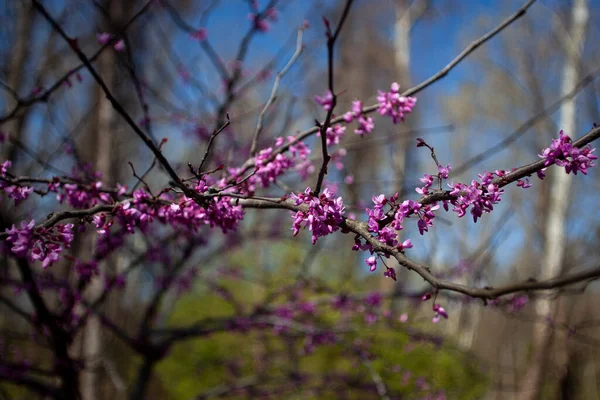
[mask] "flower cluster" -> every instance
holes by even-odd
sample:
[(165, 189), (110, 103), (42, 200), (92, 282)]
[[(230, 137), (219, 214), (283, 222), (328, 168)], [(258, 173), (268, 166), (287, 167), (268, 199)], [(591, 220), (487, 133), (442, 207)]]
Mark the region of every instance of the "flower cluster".
[[(401, 204), (397, 204), (398, 192), (388, 199), (383, 193), (372, 198), (374, 205), (373, 209), (366, 208), (366, 212), (368, 216), (368, 228), (370, 232), (374, 233), (381, 242), (391, 247), (394, 247), (401, 251), (413, 247), (411, 240), (407, 239), (400, 244), (397, 232), (403, 229), (402, 223), (404, 218), (420, 209), (420, 204), (411, 200), (407, 200)], [(396, 211), (390, 225), (384, 223), (388, 218), (383, 209), (385, 205), (389, 205), (392, 209)], [(354, 250), (358, 250), (361, 246), (355, 243)], [(373, 265), (368, 263), (373, 271)], [(368, 244), (367, 249), (372, 250)]]
[[(288, 136), (286, 141), (290, 144), (287, 153), (280, 153), (273, 157), (275, 151), (273, 147), (269, 147), (262, 150), (254, 157), (255, 169), (254, 174), (245, 179), (243, 183), (236, 186), (235, 190), (242, 194), (254, 194), (257, 184), (260, 184), (263, 188), (267, 188), (272, 184), (276, 182), (277, 178), (293, 168), (296, 168), (303, 179), (311, 172), (312, 163), (308, 158), (310, 150), (304, 143), (299, 141), (295, 143), (296, 138), (293, 136)], [(240, 174), (244, 171), (240, 168), (230, 168), (229, 172), (231, 176), (230, 180), (239, 180), (244, 179)], [(285, 144), (286, 139), (282, 137), (276, 138), (275, 147), (279, 147)], [(226, 180), (223, 180), (220, 186), (225, 187)]]
[(35, 221), (33, 219), (28, 223), (22, 221), (20, 229), (12, 225), (12, 228), (5, 230), (8, 235), (6, 240), (12, 244), (11, 250), (16, 256), (24, 258), (28, 256), (31, 262), (38, 260), (41, 261), (44, 269), (50, 266), (60, 260), (60, 255), (64, 248), (69, 248), (74, 237), (72, 232), (73, 224), (57, 225), (46, 229), (41, 227), (35, 229)]
[[(499, 188), (499, 186), (493, 183), (494, 174), (500, 176), (504, 175), (502, 171), (497, 171), (494, 173), (484, 172), (483, 174), (479, 174), (480, 182), (473, 180), (470, 185), (459, 183), (450, 183), (448, 186), (452, 189), (450, 194), (457, 197), (449, 202), (453, 205), (453, 211), (457, 213), (459, 217), (463, 217), (470, 206), (470, 212), (475, 223), (481, 217), (483, 213), (488, 213), (493, 210), (493, 206), (499, 202), (504, 191)], [(447, 203), (444, 203), (444, 209), (448, 209)]]
[(6, 173), (7, 173), (9, 168), (11, 168), (12, 164), (13, 163), (9, 160), (7, 160), (0, 164), (0, 175), (1, 177), (5, 177)]
[(271, 7), (272, 8), (267, 9), (262, 16), (251, 12), (248, 16), (248, 19), (253, 22), (255, 29), (262, 32), (266, 32), (271, 28), (267, 20), (275, 23), (278, 19), (278, 12), (275, 8)]
[(433, 309), (434, 313), (433, 322), (436, 323), (440, 320), (440, 316), (447, 320), (448, 316), (448, 315), (445, 309), (439, 304), (434, 304)]
[[(16, 185), (12, 185), (8, 183), (4, 180), (0, 178), (0, 189), (4, 190), (7, 194), (9, 198), (14, 200), (16, 206), (22, 201), (27, 199), (34, 189), (32, 187)], [(11, 160), (8, 160), (0, 164), (0, 177), (4, 178), (12, 164)]]
[(428, 174), (424, 174), (423, 178), (420, 178), (420, 181), (425, 185), (422, 187), (418, 187), (414, 190), (418, 193), (424, 196), (428, 194), (429, 194), (429, 187), (430, 189), (433, 183), (433, 178), (434, 177)]
[(203, 41), (207, 39), (207, 30), (204, 28), (199, 28), (190, 34), (191, 37), (196, 40)]
[(344, 114), (344, 120), (349, 123), (356, 119), (358, 126), (354, 131), (356, 135), (363, 136), (366, 134), (371, 132), (374, 128), (374, 123), (372, 118), (366, 116), (362, 111), (362, 102), (358, 100), (354, 100), (352, 104), (351, 110)]
[(391, 84), (389, 92), (378, 91), (377, 99), (379, 104), (378, 112), (382, 115), (386, 115), (391, 116), (394, 124), (404, 120), (405, 115), (411, 112), (416, 103), (416, 98), (413, 97), (401, 96), (399, 92), (401, 86), (395, 82)]
[(558, 139), (553, 139), (550, 147), (543, 150), (539, 157), (545, 160), (545, 167), (554, 164), (565, 168), (566, 173), (572, 173), (576, 176), (578, 171), (587, 174), (587, 168), (595, 166), (593, 161), (598, 157), (592, 154), (596, 149), (589, 146), (580, 149), (574, 146), (570, 137), (561, 130)]
[[(268, 187), (272, 183), (276, 181), (276, 178), (282, 175), (294, 165), (292, 159), (282, 154), (277, 154), (273, 160), (274, 161), (269, 161), (273, 152), (273, 147), (269, 147), (260, 151), (255, 158), (256, 176), (264, 188)], [(250, 180), (254, 181), (251, 176)]]
[(307, 211), (298, 211), (291, 217), (294, 219), (292, 228), (294, 237), (297, 235), (302, 227), (308, 227), (312, 234), (312, 243), (315, 244), (318, 238), (329, 234), (340, 229), (339, 225), (343, 220), (343, 215), (345, 210), (341, 196), (336, 199), (327, 187), (318, 197), (311, 194), (311, 189), (307, 188), (304, 192), (297, 195), (292, 193), (291, 197), (295, 201), (295, 205), (298, 206), (303, 204), (308, 205)]
[(25, 186), (9, 185), (5, 185), (3, 181), (0, 181), (0, 188), (4, 190), (7, 194), (9, 198), (13, 199), (16, 205), (20, 204), (22, 201), (27, 199), (34, 189), (31, 187)]
[(327, 90), (323, 96), (317, 96), (319, 95), (314, 96), (314, 100), (320, 105), (323, 106), (324, 110), (327, 111), (331, 110), (331, 109), (333, 105), (333, 95), (331, 91)]
[[(326, 129), (326, 142), (327, 146), (336, 145), (340, 143), (340, 138), (345, 134), (346, 128), (340, 124), (335, 124)], [(322, 134), (318, 131), (317, 135), (319, 138)]]
[(102, 184), (100, 180), (91, 185), (83, 186), (76, 184), (66, 184), (62, 185), (62, 189), (57, 196), (60, 203), (66, 202), (73, 207), (77, 209), (83, 209), (92, 207), (100, 202), (100, 200), (106, 203), (111, 203), (112, 201), (111, 197), (106, 193), (100, 191)]
[(88, 281), (94, 276), (99, 275), (100, 271), (98, 267), (98, 262), (94, 260), (88, 262), (80, 261), (82, 260), (77, 260), (74, 265), (75, 269), (82, 281)]
[[(163, 194), (158, 201), (149, 194), (143, 190), (136, 190), (133, 194), (133, 199), (117, 204), (112, 211), (116, 218), (110, 220), (105, 213), (96, 214), (93, 218), (93, 222), (99, 235), (98, 247), (107, 250), (121, 242), (118, 236), (111, 235), (111, 228), (116, 220), (126, 233), (134, 234), (137, 229), (145, 231), (149, 224), (156, 220), (169, 225), (177, 230), (185, 232), (195, 232), (202, 226), (219, 227), (225, 233), (236, 230), (244, 215), (241, 205), (234, 205), (232, 199), (226, 196), (220, 197), (208, 197), (202, 205), (183, 195), (178, 201)], [(205, 194), (209, 188), (204, 184), (198, 186), (198, 193)], [(165, 202), (172, 202), (166, 205)]]
[[(97, 41), (101, 44), (104, 45), (108, 44), (113, 38), (114, 36), (110, 33), (106, 32), (102, 32), (96, 34)], [(121, 52), (125, 50), (125, 43), (123, 39), (120, 39), (115, 43), (113, 47), (116, 51)]]

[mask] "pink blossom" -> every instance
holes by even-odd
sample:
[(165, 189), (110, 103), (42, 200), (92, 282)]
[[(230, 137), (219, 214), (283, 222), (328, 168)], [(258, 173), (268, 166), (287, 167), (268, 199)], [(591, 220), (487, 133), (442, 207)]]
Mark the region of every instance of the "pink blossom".
[(392, 84), (389, 92), (378, 91), (378, 95), (377, 99), (379, 103), (378, 112), (382, 115), (386, 115), (391, 116), (394, 124), (404, 120), (405, 115), (411, 112), (416, 103), (416, 98), (401, 96), (399, 93), (400, 86), (395, 82)]
[(190, 34), (191, 37), (196, 40), (203, 41), (207, 39), (207, 30), (204, 28), (200, 28)]
[(114, 47), (115, 50), (119, 52), (123, 52), (125, 49), (125, 43), (123, 39), (121, 39), (115, 43), (113, 47)]
[(113, 37), (113, 35), (109, 33), (105, 32), (101, 32), (96, 34), (97, 41), (101, 44), (104, 45), (108, 44)]
[(384, 273), (384, 277), (390, 278), (394, 280), (395, 281), (397, 281), (397, 278), (395, 269), (392, 267), (388, 267)]
[(255, 29), (262, 32), (267, 32), (270, 28), (269, 24), (267, 23), (265, 19), (254, 13), (250, 13), (248, 16), (248, 19), (253, 22), (254, 26)]
[(447, 320), (448, 316), (448, 315), (445, 309), (439, 304), (434, 304), (433, 309), (433, 310), (435, 314), (433, 318), (433, 323), (437, 323), (439, 321), (440, 317), (442, 317)]
[(375, 271), (377, 267), (377, 263), (376, 258), (375, 256), (371, 256), (365, 260), (365, 263), (368, 265), (371, 272)]
[(6, 174), (9, 168), (11, 168), (12, 164), (13, 163), (9, 160), (7, 160), (0, 164), (0, 176), (5, 177)]
[(315, 244), (319, 237), (328, 235), (340, 229), (339, 225), (343, 220), (343, 216), (345, 208), (341, 197), (335, 198), (331, 192), (326, 188), (318, 197), (311, 195), (311, 189), (307, 188), (304, 192), (297, 195), (292, 193), (291, 198), (295, 201), (296, 207), (303, 204), (308, 205), (308, 211), (297, 211), (292, 217), (294, 221), (292, 227), (294, 237), (296, 236), (302, 228), (308, 228), (312, 233), (312, 243)]
[(572, 173), (576, 176), (578, 171), (587, 174), (587, 169), (595, 166), (593, 161), (598, 158), (593, 153), (596, 149), (588, 146), (581, 149), (574, 147), (570, 137), (561, 130), (558, 139), (553, 139), (550, 147), (543, 150), (539, 157), (545, 159), (545, 167), (554, 164), (565, 168), (566, 173)]
[(327, 90), (323, 96), (314, 96), (314, 100), (326, 110), (324, 111), (328, 111), (332, 108), (333, 102), (333, 95), (331, 91)]
[[(346, 127), (339, 124), (335, 124), (335, 125), (328, 127), (326, 131), (326, 142), (327, 146), (336, 145), (340, 143), (340, 139), (345, 133)], [(319, 137), (322, 135), (318, 131), (317, 136)]]
[(438, 166), (438, 172), (441, 176), (443, 179), (447, 179), (449, 175), (449, 173), (451, 169), (451, 165), (447, 164), (445, 168), (441, 165)]
[(8, 235), (6, 240), (12, 244), (11, 250), (16, 256), (21, 257), (29, 256), (30, 261), (41, 261), (44, 269), (50, 266), (61, 259), (60, 255), (65, 248), (69, 248), (74, 238), (72, 231), (74, 225), (70, 224), (62, 225), (58, 224), (49, 228), (35, 228), (35, 221), (31, 220), (29, 223), (21, 222), (21, 229), (16, 228), (13, 224), (11, 229), (5, 230)]
[(344, 120), (349, 123), (356, 119), (358, 124), (358, 128), (354, 131), (358, 136), (363, 136), (366, 134), (371, 132), (374, 128), (374, 123), (372, 118), (368, 117), (362, 113), (362, 102), (358, 100), (354, 100), (352, 104), (351, 110), (343, 115)]

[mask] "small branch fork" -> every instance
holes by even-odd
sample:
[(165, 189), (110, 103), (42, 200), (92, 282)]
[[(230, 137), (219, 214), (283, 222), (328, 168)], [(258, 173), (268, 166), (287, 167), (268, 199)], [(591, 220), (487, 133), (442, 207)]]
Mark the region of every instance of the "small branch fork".
[[(473, 42), (441, 70), (426, 80), (402, 93), (401, 96), (411, 96), (425, 89), (434, 83), (446, 76), (476, 49), (491, 39), (514, 22), (523, 16), (536, 0), (529, 0), (518, 10), (493, 29)], [(318, 125), (298, 134), (294, 140), (286, 143), (273, 151), (270, 159), (274, 159), (277, 155), (287, 151), (289, 147), (321, 131), (321, 126)], [(379, 105), (376, 104), (362, 108), (362, 114), (368, 114), (374, 112), (378, 109)], [(244, 172), (254, 167), (254, 160), (248, 159), (242, 168)], [(342, 115), (331, 119), (330, 124), (343, 123), (344, 119)]]
[(337, 103), (337, 97), (334, 91), (334, 46), (349, 13), (353, 0), (348, 0), (345, 6), (339, 23), (334, 33), (332, 35), (330, 24), (328, 20), (324, 18), (327, 31), (326, 32), (328, 38), (327, 42), (328, 58), (328, 88), (332, 96), (331, 106), (327, 113), (326, 118), (323, 124), (316, 123), (320, 132), (323, 161), (319, 172), (316, 186), (314, 191), (314, 195), (319, 195), (323, 183), (324, 177), (327, 173), (327, 167), (331, 157), (328, 153), (326, 138), (326, 132), (332, 124), (332, 120), (333, 112)]
[(430, 151), (431, 158), (432, 158), (438, 170), (437, 176), (438, 178), (439, 190), (442, 190), (442, 177), (440, 171), (439, 173), (439, 169), (442, 165), (439, 162), (435, 153), (434, 147), (433, 147), (420, 138), (417, 138), (417, 143), (418, 141), (417, 147), (427, 147)]
[(113, 107), (125, 120), (144, 143), (151, 151), (165, 169), (174, 182), (180, 183), (180, 178), (159, 149), (155, 144), (137, 124), (113, 95), (108, 87), (100, 75), (96, 71), (89, 60), (79, 47), (76, 40), (69, 37), (59, 24), (53, 18), (42, 4), (37, 0), (32, 0), (34, 7), (41, 13), (51, 26), (67, 43), (71, 49), (83, 63), (97, 83), (98, 83)]
[[(32, 95), (25, 99), (18, 97), (17, 93), (11, 88), (1, 83), (0, 84), (5, 90), (9, 91), (17, 103), (11, 111), (0, 117), (0, 125), (17, 117), (19, 111), (40, 102), (48, 102), (51, 96), (67, 81), (76, 73), (85, 67), (83, 63), (71, 69), (47, 89), (36, 95)], [(154, 0), (150, 0), (124, 25), (123, 29), (119, 32), (109, 41), (105, 44), (95, 53), (88, 60), (93, 63), (102, 53), (104, 50), (109, 49), (124, 35), (129, 27), (141, 16), (147, 12)]]
[(219, 128), (214, 131), (210, 137), (205, 153), (198, 168), (198, 174), (199, 176), (202, 172), (203, 167), (207, 160), (214, 141), (217, 136), (230, 125), (230, 118), (228, 112), (226, 115), (226, 122)]
[(284, 67), (276, 76), (274, 84), (269, 98), (259, 115), (256, 128), (254, 133), (250, 151), (250, 156), (253, 157), (256, 153), (259, 135), (262, 131), (264, 117), (271, 106), (275, 101), (277, 97), (277, 93), (279, 86), (281, 80), (299, 57), (303, 50), (303, 46), (302, 41), (304, 28), (299, 28), (297, 36), (297, 43), (295, 52)]

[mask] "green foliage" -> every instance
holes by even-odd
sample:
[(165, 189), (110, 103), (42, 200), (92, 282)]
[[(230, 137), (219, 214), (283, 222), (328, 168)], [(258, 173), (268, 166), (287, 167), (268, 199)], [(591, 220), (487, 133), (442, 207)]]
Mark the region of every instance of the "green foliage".
[[(351, 326), (354, 331), (339, 335), (342, 340), (334, 345), (318, 346), (312, 354), (304, 354), (305, 334), (290, 331), (288, 336), (274, 334), (274, 328), (270, 327), (245, 333), (221, 331), (211, 335), (184, 341), (174, 347), (169, 357), (158, 365), (156, 376), (170, 399), (191, 398), (201, 393), (227, 393), (235, 399), (235, 392), (227, 392), (235, 382), (241, 381), (251, 387), (260, 374), (260, 388), (281, 389), (282, 382), (286, 382), (284, 398), (312, 398), (313, 387), (303, 384), (290, 387), (290, 374), (312, 378), (309, 382), (328, 388), (319, 392), (319, 398), (339, 398), (340, 390), (348, 390), (351, 385), (349, 398), (377, 398), (370, 370), (357, 354), (364, 348), (373, 356), (371, 365), (383, 379), (391, 394), (422, 397), (426, 392), (418, 387), (418, 379), (422, 378), (434, 392), (442, 390), (452, 399), (478, 399), (485, 391), (488, 383), (483, 373), (477, 369), (469, 359), (450, 345), (435, 346), (428, 341), (417, 341), (405, 325), (388, 321), (381, 317), (378, 322), (369, 326), (359, 314), (343, 326)], [(283, 246), (263, 249), (268, 255), (269, 264), (264, 267), (262, 276), (255, 271), (260, 260), (249, 258), (248, 248), (227, 255), (227, 265), (235, 265), (242, 271), (254, 271), (253, 275), (245, 273), (242, 279), (219, 279), (218, 283), (234, 294), (236, 300), (248, 313), (267, 296), (299, 279), (291, 271), (297, 271), (306, 253), (296, 246)], [(189, 326), (205, 319), (217, 319), (234, 315), (233, 305), (206, 289), (201, 278), (197, 289), (180, 299), (169, 322), (171, 326)], [(342, 270), (349, 265), (323, 250), (314, 264), (327, 267), (329, 271)], [(331, 328), (340, 327), (341, 313), (325, 303), (325, 312), (319, 314), (320, 323)], [(355, 279), (343, 283), (346, 292), (364, 293), (375, 286), (376, 281)], [(303, 294), (307, 299), (316, 300), (324, 296), (312, 287), (310, 294), (306, 288)], [(275, 305), (286, 302), (291, 293), (284, 291), (275, 296)]]

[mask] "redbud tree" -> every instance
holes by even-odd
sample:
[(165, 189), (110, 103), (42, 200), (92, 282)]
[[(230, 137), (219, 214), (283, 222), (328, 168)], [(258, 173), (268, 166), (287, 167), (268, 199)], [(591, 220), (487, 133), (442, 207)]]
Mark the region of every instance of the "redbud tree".
[[(346, 137), (353, 136), (365, 141), (378, 135), (378, 126), (401, 126), (419, 110), (419, 93), (430, 90), (476, 50), (516, 22), (532, 7), (532, 0), (470, 45), (442, 69), (413, 88), (392, 79), (369, 99), (349, 99), (337, 83), (336, 48), (355, 4), (349, 0), (317, 22), (299, 20), (293, 28), (292, 44), (276, 59), (257, 69), (247, 66), (253, 42), (271, 34), (288, 4), (275, 0), (236, 5), (247, 9), (247, 18), (241, 26), (206, 28), (217, 1), (203, 10), (200, 20), (191, 22), (174, 1), (160, 0), (137, 5), (128, 14), (117, 6), (96, 5), (111, 23), (91, 32), (61, 16), (50, 2), (32, 0), (27, 10), (45, 33), (61, 41), (62, 54), (68, 54), (69, 68), (55, 80), (40, 79), (27, 94), (3, 84), (13, 101), (4, 103), (0, 123), (10, 127), (34, 106), (49, 106), (67, 92), (75, 102), (82, 102), (85, 91), (98, 91), (95, 143), (78, 141), (75, 131), (43, 124), (35, 140), (53, 153), (38, 154), (18, 132), (2, 128), (3, 156), (0, 166), (2, 245), (1, 305), (24, 326), (21, 339), (7, 334), (0, 358), (0, 382), (23, 398), (94, 399), (101, 396), (100, 374), (109, 374), (111, 390), (132, 399), (165, 398), (169, 392), (157, 385), (159, 364), (191, 357), (177, 353), (175, 345), (192, 340), (223, 347), (224, 360), (209, 365), (219, 377), (213, 386), (193, 397), (286, 398), (294, 393), (313, 398), (337, 398), (342, 393), (359, 398), (454, 398), (435, 378), (436, 368), (430, 353), (443, 346), (443, 336), (428, 332), (429, 325), (453, 318), (452, 304), (475, 302), (516, 312), (538, 293), (599, 278), (599, 267), (546, 280), (515, 281), (504, 284), (463, 284), (419, 261), (416, 237), (429, 235), (444, 219), (466, 219), (475, 224), (503, 206), (506, 187), (513, 185), (526, 194), (549, 173), (575, 175), (583, 181), (597, 158), (592, 144), (600, 135), (599, 126), (580, 132), (557, 131), (535, 159), (524, 165), (511, 165), (489, 172), (482, 168), (467, 181), (456, 180), (444, 149), (434, 149), (430, 141), (416, 136), (409, 147), (428, 166), (411, 192), (368, 193), (361, 207), (347, 203), (344, 192), (355, 181), (351, 174), (343, 175)], [(285, 265), (285, 275), (294, 279), (270, 286), (260, 300), (247, 301), (238, 291), (251, 283), (245, 271), (225, 266), (210, 268), (211, 260), (243, 248), (256, 267), (268, 263), (250, 243), (261, 233), (266, 240), (304, 242), (315, 248), (334, 236), (338, 253), (359, 254), (360, 264), (347, 267), (394, 282), (417, 275), (425, 287), (402, 294), (412, 302), (427, 306), (425, 327), (406, 313), (398, 315), (383, 307), (388, 294), (377, 291), (344, 291), (323, 280), (302, 275), (298, 264)], [(164, 106), (170, 102), (150, 85), (137, 58), (166, 57), (154, 43), (140, 51), (130, 30), (141, 23), (147, 31), (157, 28), (160, 17), (185, 36), (185, 48), (200, 49), (217, 85), (198, 78), (199, 71), (175, 61), (176, 78), (201, 95), (206, 108), (199, 111)], [(313, 121), (299, 130), (286, 123), (285, 109), (278, 104), (282, 85), (310, 48), (325, 50), (324, 77), (311, 96)], [(404, 344), (430, 346), (413, 357), (429, 360), (429, 373), (386, 359), (387, 346), (372, 331), (378, 324), (402, 337)], [(186, 325), (169, 324), (168, 317), (183, 297), (201, 286), (208, 300), (191, 305), (202, 317)], [(344, 367), (325, 371), (311, 357), (320, 352), (333, 352)], [(129, 355), (129, 361), (113, 367), (103, 354), (114, 342)], [(220, 34), (241, 33), (238, 50), (213, 48)], [(134, 302), (135, 310), (125, 319), (114, 311), (117, 300)], [(211, 298), (218, 298), (228, 312), (211, 314)], [(128, 103), (119, 91), (120, 77), (131, 87)], [(254, 90), (260, 106), (248, 109), (246, 94)], [(314, 43), (304, 43), (307, 32), (319, 32)], [(115, 156), (118, 142), (131, 153)], [(137, 281), (145, 276), (153, 282), (143, 287)], [(211, 361), (201, 357), (184, 368)], [(173, 131), (186, 132), (183, 142)], [(210, 341), (228, 334), (223, 342)]]

